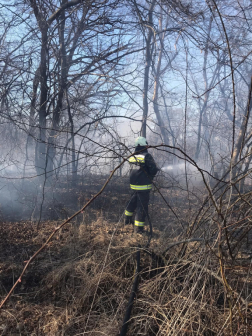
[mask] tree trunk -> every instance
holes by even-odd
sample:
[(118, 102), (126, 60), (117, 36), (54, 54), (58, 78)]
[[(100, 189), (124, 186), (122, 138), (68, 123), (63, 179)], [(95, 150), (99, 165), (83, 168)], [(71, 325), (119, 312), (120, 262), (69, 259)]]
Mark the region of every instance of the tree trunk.
[[(209, 92), (206, 92), (204, 96), (204, 102), (202, 107), (200, 111), (200, 115), (198, 129), (198, 136), (196, 149), (195, 156), (195, 161), (198, 161), (200, 153), (201, 146), (202, 140), (202, 124), (203, 118), (206, 119), (206, 116), (204, 116), (207, 106), (209, 96)], [(208, 29), (207, 42), (205, 48), (204, 58), (203, 69), (203, 74), (205, 86), (205, 91), (207, 91), (208, 87), (208, 81), (206, 69), (207, 63), (208, 54), (209, 42), (211, 30), (212, 25), (213, 17), (211, 17)]]
[(146, 42), (146, 50), (145, 63), (144, 78), (143, 99), (143, 112), (142, 123), (141, 136), (146, 137), (147, 120), (148, 114), (148, 99), (149, 77), (149, 72), (152, 58), (151, 43), (153, 35), (153, 11), (156, 1), (157, 0), (152, 0), (149, 10), (148, 15), (148, 32)]
[(250, 115), (252, 104), (251, 105), (252, 91), (252, 75), (251, 78), (250, 87), (249, 89), (247, 105), (246, 112), (243, 119), (240, 129), (239, 133), (234, 149), (231, 163), (234, 165), (237, 163), (239, 155), (240, 155), (241, 158), (242, 151), (244, 147), (244, 144), (249, 141), (252, 136), (252, 131), (250, 134), (247, 138), (246, 140), (245, 137), (247, 129), (248, 122)]
[[(159, 93), (160, 81), (160, 74), (161, 66), (163, 51), (163, 44), (165, 33), (163, 33), (161, 38), (160, 45), (160, 49), (158, 59), (158, 61), (155, 73), (154, 91), (153, 96), (153, 103), (154, 111), (156, 115), (159, 127), (162, 135), (163, 141), (166, 145), (169, 145), (169, 138), (167, 132), (167, 130), (163, 121), (163, 119), (160, 114), (158, 102)], [(159, 28), (161, 32), (162, 30), (162, 12), (160, 15), (159, 24)]]
[(46, 23), (41, 31), (42, 37), (42, 41), (40, 59), (41, 59), (40, 64), (40, 83), (41, 88), (39, 108), (39, 131), (37, 151), (36, 156), (36, 160), (35, 164), (38, 175), (45, 173), (46, 163), (46, 119), (47, 97), (48, 93), (47, 80), (47, 52), (48, 32), (48, 28)]
[[(36, 70), (35, 75), (33, 81), (33, 88), (31, 104), (30, 110), (29, 121), (29, 130), (26, 141), (26, 156), (24, 164), (23, 175), (24, 177), (25, 175), (25, 171), (27, 162), (29, 159), (29, 154), (30, 148), (32, 144), (32, 140), (34, 140), (35, 136), (35, 113), (36, 109), (37, 93), (40, 80), (39, 79), (40, 71), (40, 67)], [(36, 146), (35, 149), (36, 151)]]
[(66, 96), (68, 112), (68, 116), (71, 127), (70, 133), (71, 135), (72, 151), (72, 155), (71, 160), (72, 160), (71, 164), (72, 168), (72, 181), (73, 185), (76, 185), (77, 181), (77, 166), (76, 161), (75, 144), (75, 140), (74, 135), (75, 137), (74, 130), (74, 125), (72, 116), (68, 97), (67, 90), (66, 91)]
[[(65, 10), (63, 10), (59, 17), (59, 40), (60, 48), (59, 53), (60, 75), (60, 79), (58, 97), (56, 107), (53, 111), (52, 126), (50, 133), (50, 137), (48, 143), (48, 162), (47, 171), (52, 173), (50, 174), (52, 177), (54, 166), (54, 161), (56, 153), (56, 138), (58, 131), (59, 126), (60, 116), (62, 112), (63, 104), (63, 100), (66, 86), (67, 78), (67, 67), (66, 54), (64, 34), (65, 32)], [(64, 0), (61, 5), (64, 5), (68, 0)]]

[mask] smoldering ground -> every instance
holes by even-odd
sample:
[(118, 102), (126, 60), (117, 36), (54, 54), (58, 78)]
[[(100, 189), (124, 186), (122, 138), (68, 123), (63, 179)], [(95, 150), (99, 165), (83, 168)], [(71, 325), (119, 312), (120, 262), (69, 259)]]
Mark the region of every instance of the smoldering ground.
[[(12, 221), (21, 220), (37, 220), (39, 219), (56, 220), (60, 218), (67, 218), (80, 208), (95, 194), (97, 193), (105, 182), (109, 175), (108, 173), (102, 174), (92, 174), (85, 170), (81, 175), (77, 175), (77, 181), (73, 182), (71, 177), (66, 174), (46, 176), (36, 176), (36, 171), (31, 169), (26, 171), (26, 176), (22, 177), (19, 170), (14, 167), (2, 170), (0, 181), (0, 211), (2, 220), (8, 220)], [(157, 187), (169, 190), (169, 202), (176, 205), (177, 198), (172, 191), (174, 189), (193, 190), (198, 187), (204, 191), (204, 186), (201, 174), (196, 167), (189, 163), (181, 162), (175, 164), (165, 165), (158, 174), (154, 181)], [(96, 207), (106, 212), (111, 201), (109, 197), (116, 199), (122, 203), (122, 212), (127, 200), (130, 190), (128, 184), (128, 172), (127, 163), (123, 166), (122, 176), (119, 170), (101, 196), (90, 207)], [(203, 163), (198, 166), (206, 168)]]
[[(103, 176), (99, 175), (86, 174), (85, 176), (78, 176), (78, 179), (73, 186), (72, 179), (64, 175), (60, 176), (56, 179), (51, 178), (47, 180), (40, 178), (17, 178), (13, 179), (3, 178), (0, 179), (0, 213), (2, 221), (13, 221), (26, 220), (37, 221), (38, 219), (45, 220), (50, 220), (65, 219), (69, 217), (83, 206), (93, 196), (100, 190), (108, 177), (108, 175)], [(93, 202), (89, 207), (92, 209), (103, 211), (113, 216), (123, 212), (129, 193), (128, 178), (124, 177), (114, 176), (110, 183), (106, 188), (102, 195)], [(115, 206), (114, 212), (110, 209)]]

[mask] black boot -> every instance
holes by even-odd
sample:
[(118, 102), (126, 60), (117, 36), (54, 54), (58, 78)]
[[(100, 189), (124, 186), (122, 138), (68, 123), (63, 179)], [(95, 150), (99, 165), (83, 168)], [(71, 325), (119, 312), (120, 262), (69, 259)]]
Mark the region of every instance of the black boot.
[(134, 233), (143, 234), (144, 232), (144, 227), (142, 226), (134, 226)]
[(133, 224), (133, 217), (131, 216), (125, 216), (124, 220), (124, 224), (126, 225), (131, 224)]

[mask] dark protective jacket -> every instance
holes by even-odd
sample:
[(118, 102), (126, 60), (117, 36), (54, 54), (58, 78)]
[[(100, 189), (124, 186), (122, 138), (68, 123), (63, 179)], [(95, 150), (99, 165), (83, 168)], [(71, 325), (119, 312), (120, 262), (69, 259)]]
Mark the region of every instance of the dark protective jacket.
[(152, 181), (159, 169), (158, 169), (152, 156), (148, 152), (148, 150), (144, 147), (137, 146), (135, 150), (135, 154), (130, 157), (129, 161), (131, 165), (130, 180), (130, 185), (131, 189), (138, 191), (143, 191), (148, 190), (152, 188)]

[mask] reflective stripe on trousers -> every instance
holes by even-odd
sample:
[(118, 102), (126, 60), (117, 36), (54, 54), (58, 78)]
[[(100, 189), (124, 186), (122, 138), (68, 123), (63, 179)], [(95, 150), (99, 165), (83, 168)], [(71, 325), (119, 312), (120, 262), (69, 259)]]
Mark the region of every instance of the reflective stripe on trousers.
[(140, 191), (134, 191), (129, 202), (125, 211), (125, 215), (127, 216), (127, 213), (133, 213), (136, 209), (135, 226), (144, 226), (145, 222), (145, 218), (148, 213), (148, 206), (149, 200), (150, 190), (144, 190)]
[(148, 190), (152, 189), (152, 185), (134, 185), (130, 184), (130, 187), (131, 189), (141, 191)]
[(125, 210), (125, 215), (128, 216), (132, 216), (133, 214), (133, 212), (128, 212), (130, 211)]
[(135, 220), (135, 226), (141, 227), (145, 225), (145, 222), (140, 222)]

